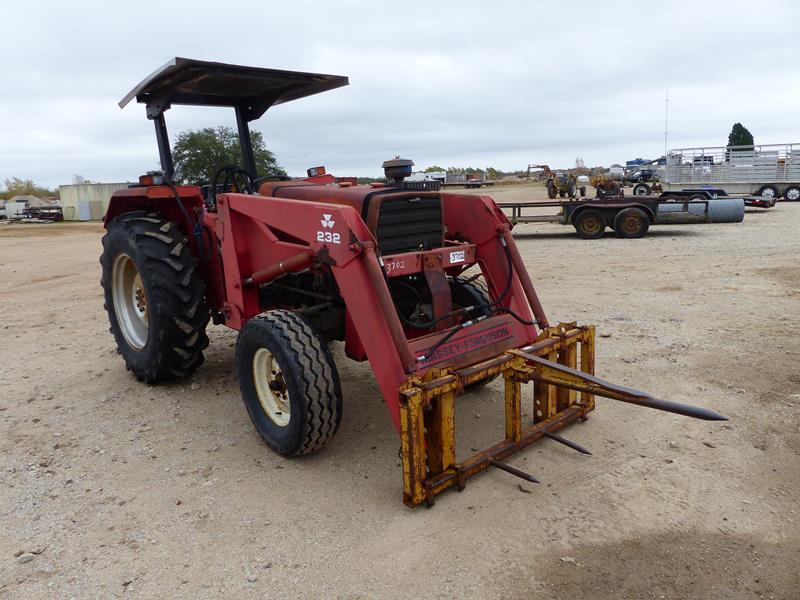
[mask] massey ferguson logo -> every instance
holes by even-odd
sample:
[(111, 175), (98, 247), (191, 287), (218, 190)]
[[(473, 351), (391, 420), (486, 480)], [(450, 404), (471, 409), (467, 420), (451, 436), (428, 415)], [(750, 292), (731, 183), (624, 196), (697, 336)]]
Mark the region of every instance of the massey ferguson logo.
[(322, 230), (316, 231), (316, 239), (318, 242), (332, 244), (341, 244), (341, 234), (330, 230), (334, 228), (335, 221), (331, 220), (332, 214), (323, 214), (321, 220)]
[(425, 366), (428, 367), (465, 353), (489, 345), (502, 342), (505, 340), (513, 340), (514, 336), (513, 333), (507, 325), (498, 325), (500, 326), (489, 327), (475, 332), (471, 332), (455, 337), (447, 343), (438, 348), (428, 360), (421, 363)]

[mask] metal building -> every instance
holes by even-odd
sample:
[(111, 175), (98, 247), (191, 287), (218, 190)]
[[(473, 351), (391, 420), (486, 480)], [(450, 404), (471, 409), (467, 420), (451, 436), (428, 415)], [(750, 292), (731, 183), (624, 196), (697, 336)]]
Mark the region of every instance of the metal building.
[(126, 188), (131, 184), (127, 183), (90, 183), (63, 185), (59, 186), (60, 198), (65, 220), (98, 220), (102, 219), (107, 209), (111, 195), (117, 190)]

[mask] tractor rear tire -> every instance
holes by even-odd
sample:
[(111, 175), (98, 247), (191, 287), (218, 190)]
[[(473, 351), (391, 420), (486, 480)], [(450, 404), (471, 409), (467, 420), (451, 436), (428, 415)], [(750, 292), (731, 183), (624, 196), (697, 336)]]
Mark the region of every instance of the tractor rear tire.
[(651, 191), (650, 187), (644, 183), (639, 183), (634, 186), (632, 191), (634, 196), (645, 196), (650, 195)]
[(555, 199), (557, 196), (557, 190), (554, 181), (551, 179), (547, 181), (547, 188), (548, 198), (551, 199)]
[(298, 314), (287, 310), (275, 310), (249, 320), (239, 332), (236, 345), (236, 364), (241, 394), (250, 417), (258, 433), (270, 448), (284, 456), (312, 454), (322, 448), (335, 434), (340, 424), (342, 412), (342, 395), (337, 369), (327, 344), (305, 319)]
[(580, 238), (587, 239), (597, 239), (603, 237), (606, 226), (606, 219), (602, 212), (596, 210), (588, 209), (580, 212), (573, 222), (573, 225)]
[(179, 379), (192, 374), (204, 361), (203, 350), (209, 345), (205, 330), (209, 319), (209, 312), (205, 298), (205, 285), (200, 275), (196, 259), (189, 248), (187, 239), (175, 223), (168, 221), (158, 214), (137, 211), (118, 216), (109, 223), (103, 241), (103, 252), (100, 258), (105, 305), (110, 324), (110, 331), (115, 337), (118, 353), (122, 355), (127, 367), (139, 380), (149, 383)]
[(643, 210), (631, 207), (621, 210), (615, 217), (613, 223), (613, 228), (618, 238), (629, 239), (641, 238), (647, 233), (650, 223), (648, 216)]
[[(488, 289), (484, 283), (478, 280), (470, 281), (458, 278), (451, 279), (452, 296), (454, 304), (459, 306), (482, 305), (466, 314), (466, 318), (471, 319), (489, 315), (491, 311), (490, 305), (492, 301)], [(495, 379), (500, 375), (496, 374), (482, 380), (466, 385), (464, 390), (471, 390), (482, 387)]]

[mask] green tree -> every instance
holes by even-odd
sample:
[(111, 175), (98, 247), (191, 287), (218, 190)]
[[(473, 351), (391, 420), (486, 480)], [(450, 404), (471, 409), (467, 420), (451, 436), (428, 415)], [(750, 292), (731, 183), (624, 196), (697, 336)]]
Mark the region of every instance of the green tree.
[(424, 169), (424, 173), (429, 173), (446, 171), (446, 169), (437, 165), (427, 167), (428, 168)]
[(31, 195), (41, 197), (48, 197), (54, 195), (54, 192), (44, 187), (35, 184), (33, 180), (27, 179), (22, 179), (15, 176), (5, 180), (4, 183), (6, 190), (2, 195), (7, 199), (19, 195)]
[[(219, 126), (215, 128), (210, 127), (197, 130), (189, 130), (179, 133), (173, 147), (173, 157), (175, 165), (175, 179), (185, 184), (201, 185), (210, 183), (217, 170), (226, 165), (242, 165), (242, 158), (240, 150), (238, 133), (229, 127)], [(286, 172), (279, 166), (273, 153), (266, 149), (261, 132), (253, 131), (251, 136), (258, 177), (273, 177), (286, 176)]]
[(737, 122), (733, 126), (728, 138), (727, 146), (754, 146), (754, 139), (752, 133), (745, 127), (741, 123)]

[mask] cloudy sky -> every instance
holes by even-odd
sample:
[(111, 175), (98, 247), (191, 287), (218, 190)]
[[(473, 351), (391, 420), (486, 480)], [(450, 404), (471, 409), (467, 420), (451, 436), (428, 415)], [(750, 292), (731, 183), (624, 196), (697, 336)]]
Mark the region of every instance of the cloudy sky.
[[(120, 110), (116, 104), (139, 80), (174, 56), (269, 67), (348, 75), (351, 86), (270, 109), (255, 125), (290, 174), (301, 175), (308, 166), (324, 164), (337, 175), (379, 175), (381, 162), (397, 154), (414, 159), (418, 166), (493, 166), (507, 170), (523, 169), (530, 162), (566, 167), (580, 155), (588, 165), (606, 165), (640, 156), (655, 157), (664, 152), (664, 93), (669, 90), (669, 148), (724, 144), (733, 122), (740, 121), (752, 131), (757, 143), (800, 142), (800, 1), (698, 2), (484, 2), (272, 1), (50, 2), (29, 0), (3, 3), (0, 42), (0, 181), (16, 175), (49, 186), (70, 182), (75, 173), (97, 181), (125, 181), (158, 166), (152, 125), (139, 104)], [(232, 110), (175, 107), (166, 114), (172, 136), (184, 129), (234, 123)]]

